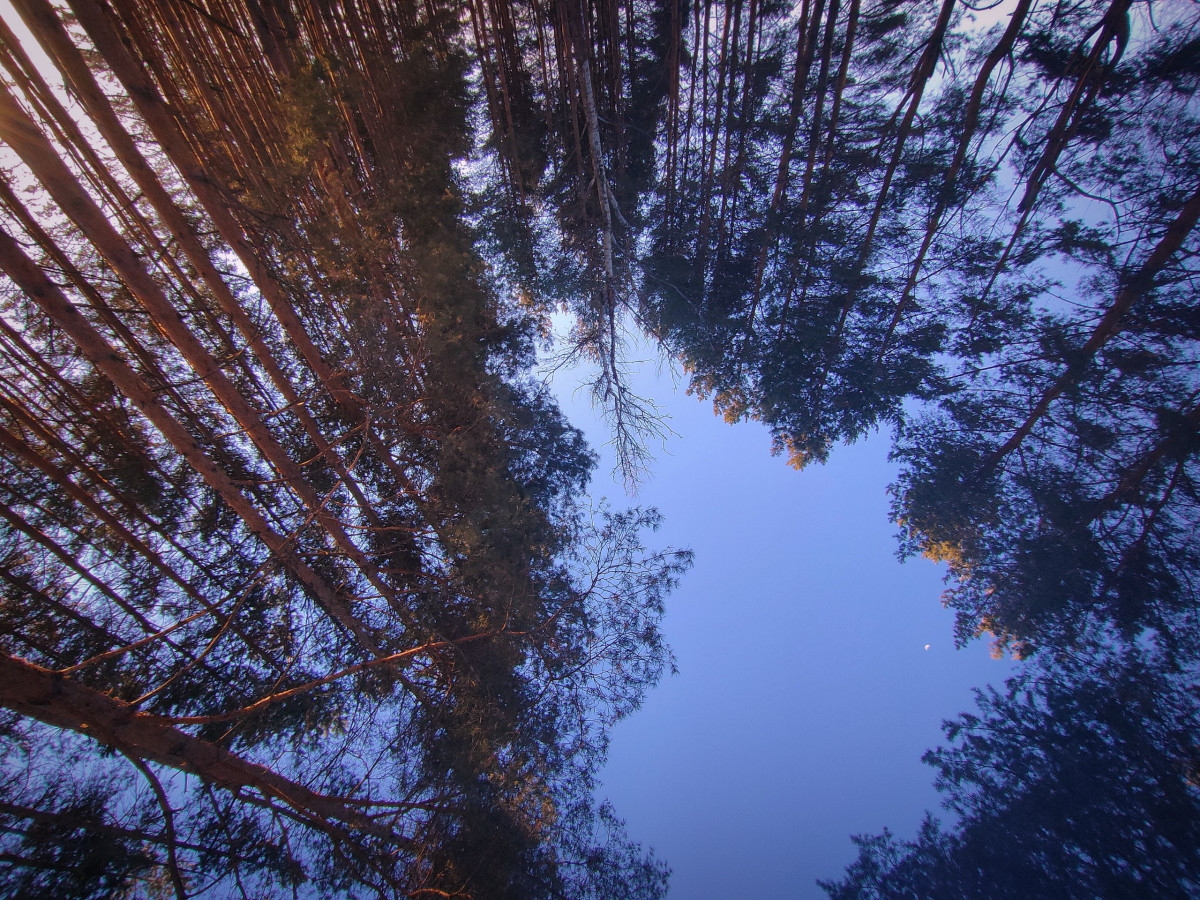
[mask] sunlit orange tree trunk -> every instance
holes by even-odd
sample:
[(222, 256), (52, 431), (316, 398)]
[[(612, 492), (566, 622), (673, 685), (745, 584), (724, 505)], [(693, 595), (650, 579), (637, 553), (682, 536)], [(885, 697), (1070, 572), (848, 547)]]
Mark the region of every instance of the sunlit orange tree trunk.
[(58, 890), (117, 896), (138, 879), (158, 879), (175, 894), (288, 895), (305, 884), (354, 895), (515, 897), (660, 895), (666, 876), (590, 799), (607, 725), (632, 708), (670, 659), (654, 625), (685, 556), (644, 552), (636, 535), (657, 522), (652, 513), (592, 514), (578, 503), (594, 458), (529, 374), (533, 326), (493, 288), (467, 225), (456, 161), (469, 154), (467, 54), (511, 46), (517, 32), (492, 8), (475, 44), (464, 44), (458, 12), (433, 5), (202, 3), (72, 3), (71, 15), (40, 0), (16, 4), (28, 36), (0, 28), (0, 138), (6, 148), (0, 198), (0, 268), (6, 277), (0, 320), (0, 666), (5, 667), (4, 866), (27, 894)]

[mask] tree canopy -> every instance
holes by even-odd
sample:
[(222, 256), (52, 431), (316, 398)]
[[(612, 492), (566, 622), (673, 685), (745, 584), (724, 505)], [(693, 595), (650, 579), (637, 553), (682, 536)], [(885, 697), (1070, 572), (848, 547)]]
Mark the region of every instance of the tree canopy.
[[(627, 839), (614, 812), (591, 798), (609, 729), (672, 664), (657, 623), (689, 555), (643, 546), (658, 513), (593, 508), (582, 498), (595, 457), (533, 374), (554, 311), (567, 312), (573, 328), (561, 355), (588, 360), (624, 474), (638, 478), (661, 420), (629, 387), (623, 336), (639, 328), (684, 364), (694, 391), (729, 421), (760, 419), (795, 468), (824, 460), (836, 444), (888, 427), (901, 472), (892, 492), (902, 551), (945, 561), (960, 643), (985, 635), (1028, 665), (1011, 685), (947, 727), (953, 746), (930, 754), (960, 824), (949, 832), (931, 820), (914, 842), (872, 837), (832, 896), (1028, 896), (1037, 876), (1050, 896), (1193, 893), (1197, 886), (1195, 749), (1200, 420), (1195, 289), (1200, 211), (1200, 8), (1189, 0), (1021, 0), (982, 9), (957, 0), (671, 0), (667, 2), (287, 0), (12, 0), (18, 17), (0, 33), (0, 668), (3, 896), (120, 896), (134, 885), (163, 894), (654, 898), (665, 893), (667, 867)], [(1129, 819), (1124, 838), (1090, 830), (1096, 817)]]
[(16, 5), (44, 60), (6, 27), (1, 35), (0, 137), (5, 142), (0, 265), (8, 279), (2, 302), (3, 642), (5, 896), (120, 896), (135, 882), (184, 895), (659, 896), (667, 869), (624, 837), (619, 819), (591, 799), (609, 725), (634, 708), (671, 661), (656, 626), (664, 597), (687, 564), (686, 553), (644, 550), (640, 535), (658, 524), (653, 511), (590, 509), (580, 499), (595, 458), (533, 377), (535, 322), (493, 284), (477, 247), (458, 163), (471, 154), (471, 55), (455, 10), (404, 5), (79, 3), (66, 10), (36, 0)]
[(951, 746), (926, 753), (958, 824), (949, 831), (929, 816), (913, 841), (897, 840), (890, 832), (854, 838), (861, 852), (841, 881), (822, 883), (831, 898), (842, 898), (1193, 897), (1200, 882), (1200, 797), (1196, 790), (1198, 709), (1194, 687), (1187, 689), (1151, 655), (1127, 649), (1113, 653), (1100, 649), (1087, 657), (1031, 667), (1008, 681), (1003, 691), (977, 692), (978, 710), (945, 723)]

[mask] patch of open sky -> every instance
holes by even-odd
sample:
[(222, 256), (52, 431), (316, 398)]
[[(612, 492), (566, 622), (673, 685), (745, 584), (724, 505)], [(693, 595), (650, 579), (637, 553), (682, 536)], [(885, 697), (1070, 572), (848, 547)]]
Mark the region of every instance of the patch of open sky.
[[(655, 349), (631, 344), (629, 358), (647, 360), (633, 373), (631, 388), (663, 409), (673, 434), (650, 448), (655, 458), (650, 475), (630, 503), (657, 506), (665, 516), (664, 528), (647, 543), (694, 549), (695, 565), (668, 601), (664, 629), (680, 670), (649, 693), (643, 708), (616, 727), (599, 794), (612, 800), (633, 838), (652, 848), (674, 868), (670, 896), (679, 900), (726, 900), (731, 897), (823, 898), (815, 879), (837, 877), (856, 854), (849, 835), (891, 829), (901, 837), (914, 836), (925, 809), (941, 812), (931, 770), (919, 761), (923, 751), (942, 743), (941, 721), (973, 707), (972, 687), (999, 683), (1014, 670), (1011, 661), (992, 659), (986, 640), (955, 650), (952, 613), (939, 603), (944, 567), (922, 559), (900, 564), (885, 490), (898, 471), (887, 459), (890, 435), (881, 432), (832, 453), (829, 463), (797, 472), (770, 454), (770, 431), (757, 422), (727, 426), (706, 403), (684, 393), (682, 375), (656, 363)], [(608, 429), (585, 388), (586, 369), (558, 369), (550, 381), (569, 420), (584, 431), (602, 458), (590, 491), (621, 506), (624, 490), (608, 442)]]

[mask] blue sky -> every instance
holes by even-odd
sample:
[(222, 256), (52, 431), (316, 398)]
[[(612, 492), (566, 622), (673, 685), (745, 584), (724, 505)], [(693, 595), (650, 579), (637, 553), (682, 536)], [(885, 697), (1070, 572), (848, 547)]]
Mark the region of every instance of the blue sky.
[(725, 424), (710, 407), (646, 365), (634, 384), (668, 412), (675, 436), (653, 451), (656, 459), (650, 478), (633, 499), (612, 476), (606, 429), (584, 392), (574, 392), (580, 373), (560, 372), (552, 383), (565, 412), (603, 457), (591, 490), (619, 505), (657, 505), (667, 520), (652, 544), (692, 548), (696, 563), (669, 601), (664, 627), (680, 669), (651, 692), (642, 709), (616, 727), (600, 794), (612, 800), (633, 838), (655, 849), (674, 869), (670, 896), (676, 900), (712, 900), (745, 897), (824, 898), (814, 879), (837, 877), (856, 854), (848, 835), (890, 828), (902, 836), (914, 834), (924, 810), (939, 808), (931, 770), (919, 762), (923, 751), (941, 742), (940, 721), (972, 707), (971, 686), (1002, 682), (1012, 664), (992, 659), (984, 641), (956, 651), (952, 637), (953, 615), (940, 604), (942, 567), (922, 559), (899, 564), (885, 487), (894, 478), (886, 433), (835, 451), (829, 463), (797, 472), (769, 453), (770, 433), (758, 423)]

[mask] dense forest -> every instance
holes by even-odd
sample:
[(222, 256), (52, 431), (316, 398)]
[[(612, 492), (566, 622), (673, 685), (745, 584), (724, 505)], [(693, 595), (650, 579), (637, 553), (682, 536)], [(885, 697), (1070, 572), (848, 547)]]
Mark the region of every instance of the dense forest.
[[(611, 728), (673, 664), (658, 623), (690, 554), (646, 545), (659, 513), (589, 505), (585, 489), (596, 458), (536, 374), (545, 355), (586, 362), (626, 478), (645, 478), (660, 422), (653, 400), (630, 390), (628, 335), (654, 339), (726, 421), (760, 420), (796, 469), (824, 461), (837, 445), (889, 428), (901, 474), (891, 492), (903, 553), (944, 561), (959, 643), (983, 638), (1020, 661), (1017, 675), (946, 726), (947, 745), (928, 754), (950, 814), (909, 839), (859, 835), (859, 859), (824, 889), (834, 898), (1194, 896), (1200, 889), (1200, 312), (1195, 287), (1200, 239), (1200, 7), (1191, 0), (804, 1), (433, 0), (13, 0), (0, 42), (0, 724), (0, 897), (663, 897), (669, 868), (626, 836), (618, 813), (592, 796)], [(551, 316), (565, 314), (572, 331), (550, 344)]]

